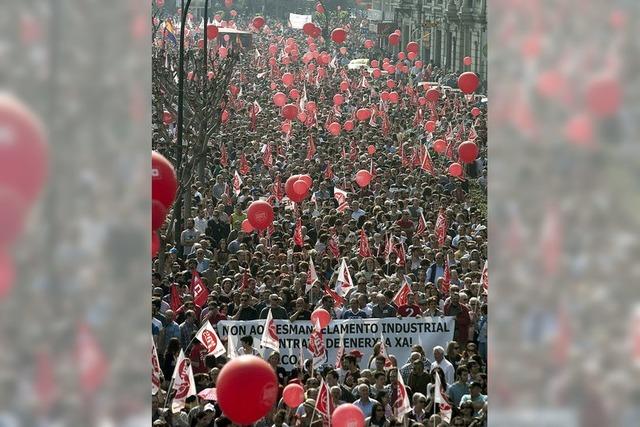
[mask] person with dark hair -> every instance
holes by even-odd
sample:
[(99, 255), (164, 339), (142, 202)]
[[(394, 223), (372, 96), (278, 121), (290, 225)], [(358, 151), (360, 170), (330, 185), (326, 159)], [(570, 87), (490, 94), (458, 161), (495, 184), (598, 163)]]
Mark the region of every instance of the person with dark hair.
[(385, 410), (384, 405), (378, 402), (378, 403), (373, 404), (371, 415), (365, 419), (365, 426), (370, 427), (368, 426), (383, 427), (389, 427), (389, 421), (385, 414)]

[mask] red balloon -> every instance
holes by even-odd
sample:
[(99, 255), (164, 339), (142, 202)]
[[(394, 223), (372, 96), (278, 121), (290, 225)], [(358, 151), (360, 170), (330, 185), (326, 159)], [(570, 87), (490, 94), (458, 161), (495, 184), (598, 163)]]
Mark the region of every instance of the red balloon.
[(313, 36), (314, 35), (316, 26), (312, 23), (310, 22), (303, 24), (303, 28), (302, 28), (304, 33), (309, 36)]
[(307, 119), (307, 114), (304, 112), (299, 112), (297, 116), (298, 121), (302, 122), (300, 123), (305, 123)]
[(354, 124), (352, 120), (348, 120), (344, 122), (343, 129), (346, 131), (352, 131), (354, 128)]
[(392, 75), (396, 73), (396, 67), (392, 65), (387, 65), (386, 69), (385, 69), (389, 75)]
[(436, 123), (433, 121), (430, 120), (426, 122), (424, 126), (425, 130), (429, 132), (434, 132), (436, 128)]
[(197, 45), (198, 49), (203, 49), (204, 47), (204, 39), (200, 39), (199, 41), (198, 39)]
[(371, 60), (370, 64), (372, 68), (377, 68), (379, 66), (379, 62), (376, 60)]
[(394, 91), (389, 94), (389, 101), (394, 104), (399, 102), (399, 94), (396, 92)]
[(177, 178), (173, 165), (163, 156), (159, 153), (155, 151), (152, 151), (152, 200), (157, 200), (164, 206), (167, 208), (171, 207), (174, 201), (178, 187)]
[(360, 108), (362, 109), (357, 110), (356, 115), (357, 119), (362, 122), (368, 120), (371, 116), (371, 110), (364, 108)]
[(250, 233), (254, 231), (255, 230), (251, 223), (248, 219), (245, 219), (241, 224), (241, 230), (246, 233)]
[(301, 179), (299, 179), (293, 183), (293, 191), (296, 197), (298, 198), (302, 197), (303, 199), (309, 188), (309, 187), (305, 181)]
[(338, 106), (344, 103), (344, 96), (340, 94), (336, 94), (335, 96), (334, 94), (333, 101), (334, 105)]
[(436, 102), (440, 99), (441, 95), (439, 91), (433, 87), (426, 92), (426, 96), (427, 100), (432, 102)]
[(325, 10), (321, 3), (317, 3), (315, 8), (316, 12), (320, 14), (324, 14)]
[(297, 89), (293, 88), (295, 89), (291, 89), (289, 93), (289, 97), (294, 100), (298, 100), (300, 96), (300, 92)]
[(372, 71), (372, 76), (376, 79), (381, 77), (381, 73), (380, 69), (376, 68), (375, 67)]
[(461, 74), (458, 78), (458, 87), (463, 93), (468, 94), (472, 94), (478, 87), (480, 82), (478, 77), (475, 73), (471, 72), (466, 72)]
[(373, 155), (376, 151), (376, 149), (374, 145), (369, 145), (367, 149), (368, 154)]
[(477, 107), (473, 107), (471, 111), (472, 116), (475, 117), (479, 116), (481, 114), (481, 110)]
[(470, 141), (466, 141), (461, 144), (458, 148), (458, 155), (460, 160), (464, 163), (473, 163), (476, 159), (478, 155), (479, 150), (477, 145)]
[(301, 180), (305, 182), (307, 186), (307, 190), (311, 188), (313, 185), (313, 181), (310, 175), (306, 174), (304, 175), (299, 175), (298, 181), (299, 180)]
[(311, 321), (314, 325), (316, 322), (319, 322), (321, 328), (324, 328), (330, 324), (331, 318), (329, 312), (322, 308), (318, 308), (311, 313), (310, 318)]
[[(294, 175), (288, 178), (285, 184), (285, 192), (291, 201), (299, 203), (306, 198), (308, 194), (306, 191), (302, 194), (294, 188), (295, 183), (300, 180), (300, 175)], [(298, 190), (301, 188), (299, 186)], [(308, 186), (307, 189), (308, 191)]]
[(152, 232), (151, 247), (151, 252), (152, 258), (156, 257), (159, 251), (160, 247), (160, 239), (156, 231)]
[(269, 227), (272, 223), (274, 218), (274, 214), (273, 209), (271, 205), (265, 201), (258, 200), (252, 202), (247, 211), (247, 218), (253, 227), (258, 230), (263, 230)]
[(249, 355), (244, 355), (227, 362), (220, 371), (216, 385), (218, 404), (225, 415), (236, 424), (246, 425), (254, 423), (267, 414), (276, 402), (278, 391), (278, 381), (274, 369), (265, 361), (257, 357)]
[(294, 81), (294, 77), (293, 74), (286, 72), (288, 73), (284, 73), (282, 77), (282, 82), (287, 86), (288, 86), (292, 85)]
[(329, 64), (331, 61), (331, 56), (327, 53), (325, 52), (321, 54), (319, 58), (320, 62), (325, 65)]
[(256, 16), (252, 21), (253, 27), (259, 30), (260, 29), (264, 26), (265, 22), (265, 19), (261, 16)]
[(329, 124), (328, 128), (329, 134), (330, 132), (333, 136), (337, 136), (340, 134), (341, 128), (340, 124), (336, 122), (332, 122), (334, 123)]
[(466, 66), (470, 66), (472, 63), (472, 58), (468, 56), (465, 56), (463, 60), (463, 64)]
[(285, 94), (281, 92), (278, 92), (273, 95), (272, 99), (275, 105), (279, 107), (281, 107), (285, 105), (287, 99)]
[(228, 49), (225, 47), (220, 47), (218, 51), (219, 56), (222, 58), (226, 58), (228, 55)]
[[(2, 134), (0, 141), (0, 187), (5, 187), (14, 190), (23, 201), (29, 204), (36, 199), (42, 188), (47, 177), (48, 150), (41, 122), (25, 105), (12, 96), (8, 95), (0, 95), (0, 129)], [(0, 210), (4, 209), (3, 205)]]
[(408, 52), (407, 54), (407, 58), (412, 61), (417, 57), (417, 53), (415, 52)]
[(405, 53), (403, 52), (399, 52), (397, 56), (398, 56), (398, 59), (402, 61), (403, 60), (405, 59)]
[(400, 42), (400, 36), (398, 35), (399, 34), (393, 33), (388, 36), (388, 43), (393, 46), (398, 45)]
[(219, 30), (220, 29), (216, 26), (211, 24), (209, 25), (207, 25), (207, 37), (209, 40), (214, 39), (218, 36)]
[(463, 170), (462, 166), (458, 163), (453, 163), (448, 167), (449, 174), (455, 177), (460, 177), (462, 174)]
[(345, 81), (342, 81), (340, 84), (340, 89), (342, 92), (346, 92), (349, 88), (349, 83)]
[(24, 222), (28, 212), (28, 206), (23, 197), (14, 190), (8, 187), (0, 187), (0, 248), (4, 248), (13, 244), (22, 234), (24, 227)]
[(332, 41), (336, 42), (337, 43), (343, 43), (346, 39), (347, 34), (345, 30), (341, 28), (337, 28), (332, 31), (331, 36)]
[(419, 60), (415, 62), (415, 66), (418, 68), (422, 68), (423, 64), (423, 62)]
[(396, 87), (396, 84), (394, 80), (390, 79), (388, 79), (386, 83), (387, 87), (391, 89)]
[(361, 170), (356, 173), (355, 180), (358, 185), (362, 188), (366, 187), (371, 182), (372, 178), (372, 176), (370, 172), (366, 170)]
[(367, 39), (364, 43), (364, 47), (367, 49), (369, 49), (373, 48), (374, 44), (375, 43), (371, 40)]
[(382, 91), (380, 94), (380, 99), (385, 102), (389, 101), (390, 93), (386, 91)]
[(293, 408), (297, 408), (304, 400), (304, 388), (298, 384), (293, 383), (286, 386), (283, 390), (283, 395), (282, 393), (283, 400), (288, 407)]
[(412, 41), (407, 44), (406, 49), (407, 52), (411, 52), (418, 53), (419, 49), (419, 47), (418, 43)]
[(331, 418), (331, 425), (335, 427), (365, 427), (365, 417), (363, 411), (359, 407), (349, 403), (345, 403), (335, 408)]
[(447, 147), (447, 145), (446, 141), (442, 139), (439, 139), (435, 141), (433, 145), (434, 149), (436, 152), (441, 154), (444, 153)]
[(152, 200), (152, 230), (156, 230), (160, 228), (164, 223), (167, 214), (167, 210), (165, 206), (157, 200)]
[(425, 97), (419, 97), (418, 100), (419, 105), (423, 106), (427, 104), (426, 103), (427, 101)]
[(288, 104), (283, 107), (282, 108), (282, 115), (285, 119), (292, 120), (296, 119), (298, 112), (298, 108), (296, 105), (292, 104)]
[(622, 103), (622, 91), (619, 81), (613, 77), (607, 76), (599, 77), (590, 82), (587, 88), (586, 95), (587, 106), (590, 112), (599, 117), (611, 117), (617, 113)]

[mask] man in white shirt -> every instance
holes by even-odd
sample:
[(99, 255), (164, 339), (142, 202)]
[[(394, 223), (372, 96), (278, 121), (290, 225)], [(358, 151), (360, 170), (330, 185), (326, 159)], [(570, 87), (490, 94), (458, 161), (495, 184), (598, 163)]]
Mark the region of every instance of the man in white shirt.
[(453, 366), (449, 361), (445, 359), (445, 352), (444, 348), (440, 346), (437, 346), (433, 348), (433, 353), (435, 361), (431, 365), (431, 372), (438, 367), (442, 369), (445, 375), (445, 379), (448, 385), (455, 383), (455, 370)]

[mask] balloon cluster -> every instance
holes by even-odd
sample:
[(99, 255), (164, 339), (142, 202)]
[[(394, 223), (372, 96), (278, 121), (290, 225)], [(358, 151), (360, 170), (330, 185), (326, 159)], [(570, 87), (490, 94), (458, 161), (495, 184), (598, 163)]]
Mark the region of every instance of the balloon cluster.
[(308, 175), (293, 175), (289, 177), (285, 183), (285, 192), (291, 201), (297, 203), (301, 202), (308, 197), (310, 190), (313, 184), (312, 178)]

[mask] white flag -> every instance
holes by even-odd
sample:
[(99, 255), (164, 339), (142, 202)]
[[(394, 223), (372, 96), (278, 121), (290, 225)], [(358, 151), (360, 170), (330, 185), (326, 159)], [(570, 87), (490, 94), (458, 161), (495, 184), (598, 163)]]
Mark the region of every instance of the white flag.
[(152, 342), (152, 395), (155, 395), (159, 390), (161, 385), (161, 381), (162, 373), (160, 366), (155, 343)]
[(172, 401), (171, 408), (173, 413), (180, 412), (185, 406), (186, 399), (191, 396), (196, 396), (196, 388), (191, 365), (190, 360), (186, 358), (183, 350), (181, 350), (176, 364), (172, 379), (173, 383), (172, 391), (176, 391)]
[(307, 280), (305, 288), (305, 293), (307, 293), (311, 290), (313, 285), (318, 279), (318, 278), (313, 261), (313, 257), (310, 257), (309, 262), (309, 267), (307, 276)]
[(237, 343), (235, 339), (234, 335), (230, 334), (227, 337), (227, 355), (229, 359), (233, 359), (237, 357), (238, 357), (237, 351), (236, 348)]
[(269, 348), (275, 351), (279, 351), (279, 339), (276, 332), (276, 326), (272, 314), (271, 310), (270, 308), (266, 319), (262, 336), (260, 344), (264, 347)]
[(337, 211), (339, 212), (343, 212), (345, 210), (349, 207), (347, 200), (347, 192), (344, 191), (336, 187), (334, 187), (334, 197), (338, 203)]
[(195, 337), (207, 348), (207, 354), (212, 354), (216, 357), (218, 357), (225, 353), (225, 350), (223, 345), (214, 329), (208, 319), (200, 329)]
[(440, 376), (436, 371), (434, 375), (435, 377), (434, 403), (439, 403), (440, 414), (443, 420), (448, 423), (451, 421), (452, 409), (450, 403), (442, 393), (442, 388)]
[(237, 197), (241, 192), (241, 187), (243, 182), (237, 170), (234, 172), (233, 185), (234, 193), (235, 193)]
[(396, 416), (400, 420), (408, 413), (411, 411), (411, 407), (410, 402), (402, 376), (403, 375), (398, 375), (397, 378), (398, 385), (397, 386), (397, 398), (395, 402), (393, 402), (393, 411)]
[(336, 293), (341, 297), (345, 297), (353, 287), (353, 283), (345, 260), (343, 257), (338, 273), (338, 276), (335, 288)]

